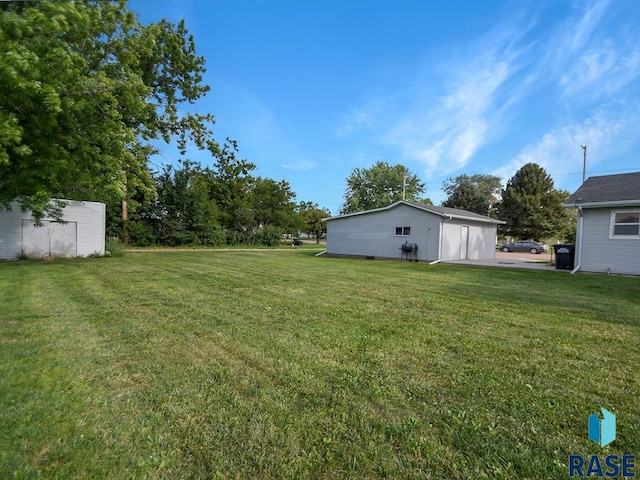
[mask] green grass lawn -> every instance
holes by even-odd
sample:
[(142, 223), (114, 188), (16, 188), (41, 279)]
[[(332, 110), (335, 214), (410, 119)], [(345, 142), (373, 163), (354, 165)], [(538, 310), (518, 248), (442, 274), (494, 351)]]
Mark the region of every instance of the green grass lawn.
[[(640, 464), (640, 279), (543, 271), (314, 257), (314, 250), (283, 251), (214, 251), (129, 253), (122, 258), (0, 263), (0, 478), (192, 478), (196, 479), (393, 478), (467, 479), (472, 478), (568, 478), (568, 455), (633, 453)], [(587, 417), (603, 407), (617, 414), (617, 439), (604, 449), (587, 439)]]

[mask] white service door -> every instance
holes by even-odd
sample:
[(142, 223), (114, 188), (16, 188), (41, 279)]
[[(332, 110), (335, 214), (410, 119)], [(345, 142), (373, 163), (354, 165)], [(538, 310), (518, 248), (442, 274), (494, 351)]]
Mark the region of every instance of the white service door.
[(461, 260), (465, 260), (469, 258), (468, 252), (469, 254), (469, 226), (462, 226), (461, 229), (460, 257)]

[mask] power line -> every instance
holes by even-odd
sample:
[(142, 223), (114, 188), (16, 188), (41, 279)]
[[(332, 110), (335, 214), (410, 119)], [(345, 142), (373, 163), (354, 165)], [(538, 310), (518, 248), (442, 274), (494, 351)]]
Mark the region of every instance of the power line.
[[(635, 172), (639, 170), (636, 168), (628, 168), (624, 169), (601, 170), (591, 171), (591, 173), (620, 173)], [(555, 177), (558, 176), (566, 176), (579, 175), (583, 172), (570, 172), (566, 173), (550, 173), (548, 174)]]

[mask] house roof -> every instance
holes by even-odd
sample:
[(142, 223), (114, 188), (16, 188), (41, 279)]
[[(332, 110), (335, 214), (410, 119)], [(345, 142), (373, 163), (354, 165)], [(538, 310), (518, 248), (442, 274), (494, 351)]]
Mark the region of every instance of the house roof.
[(429, 205), (411, 201), (401, 200), (388, 206), (376, 209), (368, 210), (344, 215), (331, 217), (322, 220), (327, 221), (346, 218), (354, 216), (389, 210), (399, 205), (403, 204), (415, 208), (443, 217), (448, 217), (463, 220), (469, 220), (487, 223), (498, 224), (503, 224), (506, 222), (465, 210), (446, 207)]
[(621, 174), (593, 177), (589, 177), (564, 203), (564, 207), (574, 207), (578, 206), (589, 207), (623, 206), (628, 205), (640, 205), (640, 172)]

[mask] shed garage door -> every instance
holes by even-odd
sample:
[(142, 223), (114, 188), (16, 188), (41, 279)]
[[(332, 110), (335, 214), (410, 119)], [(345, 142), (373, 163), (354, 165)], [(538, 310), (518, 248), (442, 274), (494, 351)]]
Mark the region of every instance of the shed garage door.
[(41, 258), (50, 256), (55, 257), (75, 257), (77, 254), (77, 222), (71, 222), (63, 223), (52, 221), (43, 221), (41, 227), (36, 227), (32, 220), (23, 220), (22, 229), (22, 249), (24, 254), (30, 258)]

